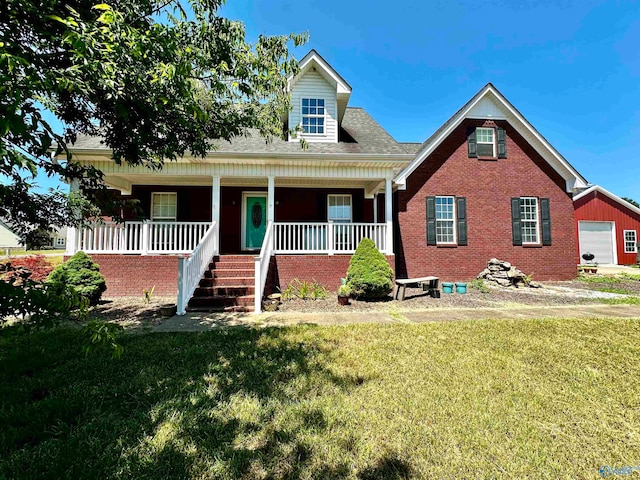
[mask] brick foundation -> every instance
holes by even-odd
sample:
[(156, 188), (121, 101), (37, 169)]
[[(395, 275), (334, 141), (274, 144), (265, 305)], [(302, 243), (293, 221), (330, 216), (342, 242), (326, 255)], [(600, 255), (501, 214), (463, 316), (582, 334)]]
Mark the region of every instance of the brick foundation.
[(177, 296), (178, 256), (107, 255), (100, 254), (89, 255), (100, 267), (100, 272), (105, 276), (107, 287), (104, 297), (137, 296), (143, 297), (143, 290), (148, 290), (155, 286), (154, 295), (161, 296)]
[[(341, 283), (341, 278), (345, 278), (351, 255), (277, 255), (275, 258), (275, 270), (273, 283), (280, 286), (283, 290), (294, 279), (310, 281), (315, 280), (330, 291), (335, 292)], [(386, 258), (392, 268), (395, 272), (395, 255), (387, 255)]]

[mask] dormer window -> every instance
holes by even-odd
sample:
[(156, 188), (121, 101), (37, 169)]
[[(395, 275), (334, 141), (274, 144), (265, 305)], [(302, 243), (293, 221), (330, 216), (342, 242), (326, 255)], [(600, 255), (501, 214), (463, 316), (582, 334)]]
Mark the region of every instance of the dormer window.
[(311, 134), (324, 135), (325, 131), (325, 103), (324, 99), (310, 98), (302, 98), (302, 127), (305, 134)]

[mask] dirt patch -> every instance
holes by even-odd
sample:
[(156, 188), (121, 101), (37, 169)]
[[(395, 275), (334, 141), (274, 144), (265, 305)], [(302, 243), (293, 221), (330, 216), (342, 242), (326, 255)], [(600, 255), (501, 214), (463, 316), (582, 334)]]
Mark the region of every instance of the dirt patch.
[(160, 313), (160, 305), (170, 303), (175, 303), (175, 298), (166, 298), (160, 297), (154, 298), (147, 304), (139, 297), (119, 297), (115, 298), (102, 300), (97, 306), (93, 307), (90, 313), (90, 318), (118, 323), (124, 327), (129, 331), (147, 331), (166, 320)]

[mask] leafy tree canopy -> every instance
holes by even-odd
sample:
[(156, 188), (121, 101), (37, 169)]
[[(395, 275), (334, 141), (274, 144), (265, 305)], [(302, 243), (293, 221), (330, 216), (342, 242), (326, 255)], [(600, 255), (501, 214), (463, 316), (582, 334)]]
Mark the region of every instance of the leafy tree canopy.
[[(190, 0), (188, 6), (177, 0), (109, 0), (107, 4), (88, 0), (5, 0), (0, 7), (0, 174), (9, 180), (0, 183), (0, 216), (7, 217), (21, 235), (30, 229), (71, 223), (74, 211), (85, 206), (68, 207), (67, 198), (59, 193), (35, 194), (31, 188), (38, 172), (79, 180), (85, 190), (100, 186), (101, 174), (98, 170), (75, 163), (67, 147), (81, 134), (101, 136), (116, 162), (157, 167), (186, 153), (201, 156), (214, 147), (210, 139), (228, 139), (243, 134), (247, 128), (257, 128), (265, 138), (282, 135), (280, 118), (290, 108), (285, 79), (296, 72), (297, 64), (288, 51), (288, 44), (300, 45), (306, 41), (306, 35), (261, 36), (253, 46), (247, 43), (243, 24), (219, 16), (222, 0)], [(62, 134), (57, 134), (43, 116), (45, 110), (50, 110), (65, 128)], [(64, 161), (52, 160), (52, 152), (66, 157)]]

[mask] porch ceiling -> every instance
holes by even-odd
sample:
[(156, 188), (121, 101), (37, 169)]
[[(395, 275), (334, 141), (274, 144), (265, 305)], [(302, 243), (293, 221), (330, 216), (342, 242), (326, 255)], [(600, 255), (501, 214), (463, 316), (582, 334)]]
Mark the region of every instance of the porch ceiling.
[[(131, 192), (131, 185), (195, 186), (212, 186), (212, 176), (181, 176), (132, 174), (130, 175), (105, 175), (104, 180), (108, 187), (117, 189), (123, 192)], [(322, 188), (330, 187), (339, 188), (358, 188), (371, 189), (371, 180), (357, 179), (311, 178), (275, 178), (275, 187), (304, 187), (311, 188), (315, 187)], [(268, 187), (268, 177), (221, 177), (220, 182), (221, 186)]]

